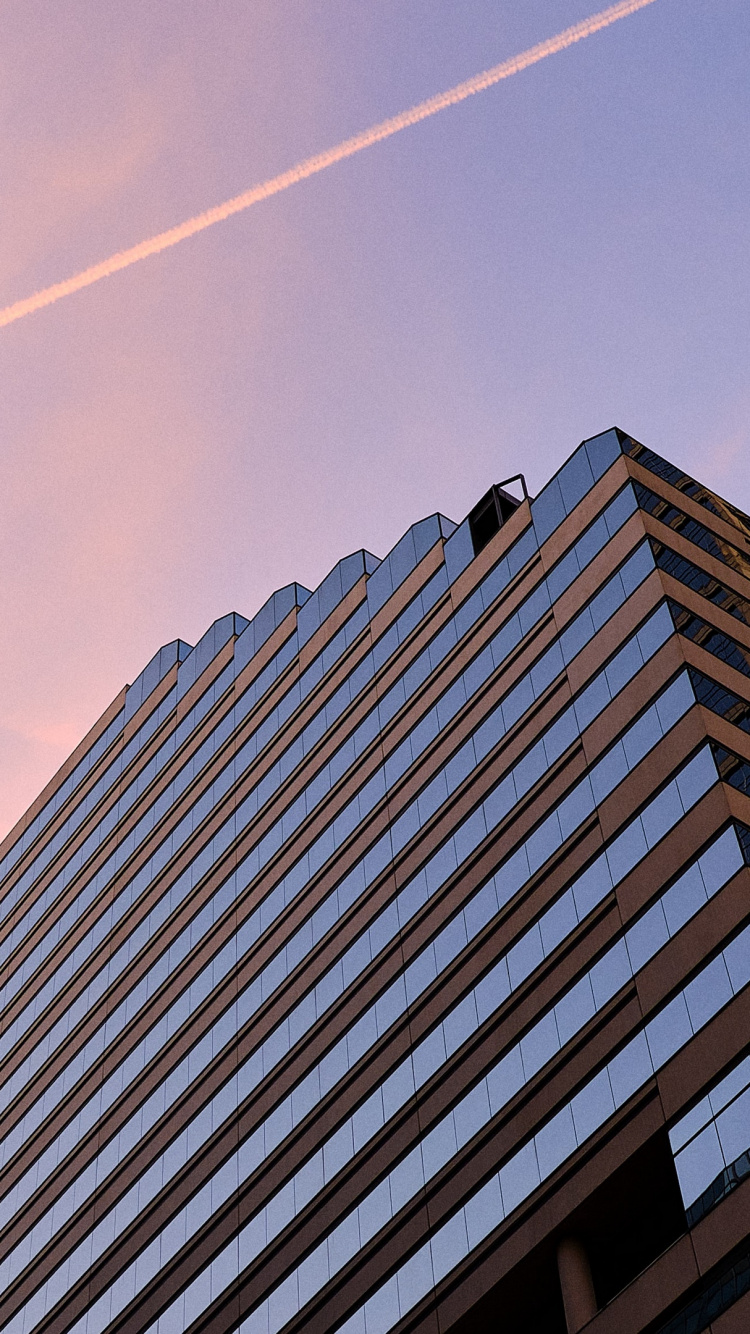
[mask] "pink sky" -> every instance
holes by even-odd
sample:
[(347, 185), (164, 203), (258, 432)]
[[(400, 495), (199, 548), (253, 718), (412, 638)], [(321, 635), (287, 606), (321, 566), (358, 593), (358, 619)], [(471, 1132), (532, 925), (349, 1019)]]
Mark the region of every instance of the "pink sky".
[[(459, 520), (489, 484), (523, 467), (535, 490), (583, 437), (617, 423), (748, 508), (747, 147), (750, 98), (741, 53), (750, 34), (747, 6), (721, 0), (659, 0), (604, 34), (192, 241), (0, 331), (3, 485), (0, 491), (0, 832), (10, 827), (125, 681), (132, 681), (159, 645), (177, 636), (192, 641), (229, 609), (252, 615), (273, 589), (295, 578), (313, 588), (337, 559), (362, 544), (382, 556), (410, 523), (437, 508)], [(34, 0), (5, 12), (0, 75), (0, 304), (4, 305), (189, 216), (586, 16), (596, 6), (573, 0), (401, 0), (353, 6), (332, 0), (161, 3)]]

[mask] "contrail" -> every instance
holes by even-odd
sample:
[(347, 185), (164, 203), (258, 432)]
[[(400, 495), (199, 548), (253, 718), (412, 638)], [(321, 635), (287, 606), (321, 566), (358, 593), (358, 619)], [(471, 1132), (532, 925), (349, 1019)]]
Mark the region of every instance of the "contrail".
[(513, 57), (362, 132), (323, 152), (306, 159), (290, 169), (180, 224), (115, 254), (75, 275), (0, 310), (0, 326), (7, 325), (35, 311), (184, 240), (387, 138), (476, 94), (651, 4), (655, 0), (622, 0)]

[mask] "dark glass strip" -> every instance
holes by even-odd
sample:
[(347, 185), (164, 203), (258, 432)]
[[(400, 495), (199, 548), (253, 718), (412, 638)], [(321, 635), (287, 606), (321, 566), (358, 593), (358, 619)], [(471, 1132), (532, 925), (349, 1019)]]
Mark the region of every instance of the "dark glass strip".
[(750, 828), (739, 822), (735, 822), (735, 828), (743, 854), (746, 865), (750, 866)]
[(714, 681), (695, 668), (690, 667), (689, 672), (696, 697), (699, 703), (746, 732), (750, 734), (750, 704), (730, 690)]
[(682, 512), (666, 500), (634, 480), (634, 488), (639, 508), (650, 514), (666, 526), (670, 528), (745, 577), (750, 578), (750, 558), (696, 520)]
[(731, 523), (750, 537), (750, 518), (737, 508), (721, 498), (654, 452), (628, 437), (621, 437), (621, 445), (624, 453), (686, 495), (716, 515)]
[(725, 586), (707, 572), (676, 553), (659, 540), (649, 538), (656, 566), (731, 615), (750, 626), (750, 602)]
[(736, 789), (750, 795), (750, 763), (712, 741), (712, 748), (720, 778)]
[(744, 648), (715, 627), (669, 598), (668, 605), (676, 630), (685, 637), (696, 643), (714, 656), (731, 666), (745, 675), (750, 677), (750, 650)]
[(686, 1211), (687, 1225), (691, 1228), (713, 1208), (750, 1176), (750, 1147), (718, 1175), (706, 1190)]
[(674, 1316), (658, 1329), (657, 1334), (699, 1334), (750, 1290), (750, 1246), (746, 1245), (725, 1267), (705, 1281), (702, 1290)]

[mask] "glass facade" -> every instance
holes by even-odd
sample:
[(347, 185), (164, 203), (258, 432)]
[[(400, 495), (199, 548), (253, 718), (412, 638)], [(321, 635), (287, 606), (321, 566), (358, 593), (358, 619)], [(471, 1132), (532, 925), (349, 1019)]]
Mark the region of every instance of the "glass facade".
[[(535, 500), (522, 502), (475, 553), (469, 525), (434, 515), (413, 525), (383, 562), (363, 551), (343, 558), (316, 590), (281, 588), (251, 621), (235, 613), (214, 623), (196, 646), (167, 644), (109, 710), (0, 859), (0, 1322), (11, 1334), (310, 1330), (481, 1329), (502, 1309), (509, 1334), (533, 1327), (510, 1315), (520, 1272), (541, 1295), (540, 1333), (572, 1327), (564, 1276), (553, 1258), (565, 1229), (582, 1236), (596, 1301), (611, 1303), (640, 1270), (607, 1276), (591, 1223), (560, 1224), (563, 1191), (573, 1220), (599, 1210), (611, 1229), (625, 1206), (607, 1205), (626, 1128), (635, 1165), (650, 1152), (675, 1184), (670, 1228), (647, 1261), (745, 1187), (748, 1168), (745, 989), (750, 976), (747, 893), (750, 810), (750, 587), (745, 515), (616, 429), (582, 443)], [(531, 1208), (544, 1245), (507, 1270), (507, 1238)]]

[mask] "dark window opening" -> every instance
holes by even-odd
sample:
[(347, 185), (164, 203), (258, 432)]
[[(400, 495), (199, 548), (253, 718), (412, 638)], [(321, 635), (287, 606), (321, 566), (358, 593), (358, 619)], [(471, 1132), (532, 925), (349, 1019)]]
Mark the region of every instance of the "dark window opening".
[(522, 502), (500, 487), (495, 484), (478, 503), (469, 515), (469, 527), (475, 556), (484, 548)]
[(451, 1334), (566, 1334), (567, 1329), (557, 1267), (555, 1243), (550, 1240), (529, 1254), (505, 1276), (451, 1328)]
[(566, 1224), (580, 1239), (588, 1255), (597, 1299), (600, 1308), (609, 1302), (646, 1268), (686, 1230), (685, 1214), (673, 1159), (666, 1131), (660, 1131), (607, 1179)]
[[(561, 1236), (574, 1235), (582, 1244), (591, 1269), (597, 1304), (601, 1309), (686, 1231), (685, 1214), (666, 1130), (659, 1132), (619, 1168), (567, 1218)], [(451, 1334), (565, 1334), (566, 1328), (556, 1255), (559, 1236), (552, 1236), (522, 1261), (451, 1328)]]

